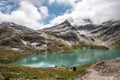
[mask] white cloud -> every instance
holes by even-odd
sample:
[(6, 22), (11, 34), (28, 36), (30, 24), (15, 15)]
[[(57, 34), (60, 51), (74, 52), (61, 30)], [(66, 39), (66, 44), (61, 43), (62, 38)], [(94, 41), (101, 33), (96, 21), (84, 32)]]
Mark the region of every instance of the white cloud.
[(6, 0), (6, 2), (13, 2), (17, 3), (23, 1), (28, 1), (33, 4), (40, 7), (41, 5), (42, 7), (42, 4), (43, 0)]
[(36, 7), (30, 2), (26, 0), (25, 1), (21, 1), (20, 4), (20, 6), (17, 10), (13, 11), (9, 14), (5, 14), (1, 12), (0, 13), (0, 19), (1, 17), (0, 22), (6, 22), (4, 21), (12, 22), (22, 25), (26, 26), (33, 29), (41, 29), (41, 27), (43, 24), (42, 25), (42, 20), (43, 18), (48, 16), (48, 11), (47, 7), (43, 6), (39, 7), (42, 9), (40, 11), (42, 12), (39, 12), (37, 7)]
[(61, 4), (74, 6), (73, 5), (77, 2), (82, 0), (49, 0), (50, 5), (51, 4), (56, 3)]
[[(62, 22), (67, 19), (74, 25), (74, 24), (79, 25), (84, 24), (83, 19), (88, 18), (90, 18), (94, 23), (98, 24), (108, 20), (116, 20), (120, 19), (120, 10), (119, 12), (120, 4), (120, 0), (48, 0), (48, 3), (53, 4), (62, 5), (66, 5), (66, 6), (70, 5), (72, 8), (67, 13), (67, 9), (65, 13), (56, 17), (52, 20), (51, 19), (50, 24), (45, 25), (42, 23), (45, 18), (50, 16), (49, 13), (49, 11), (47, 7), (42, 5), (42, 2), (44, 2), (47, 0), (6, 0), (9, 1), (20, 2), (20, 6), (17, 10), (13, 11), (9, 14), (10, 13), (5, 14), (1, 12), (0, 13), (0, 22), (7, 21), (13, 22), (18, 24), (26, 26), (33, 29), (39, 29), (56, 25)], [(5, 3), (7, 2), (3, 0), (3, 2), (1, 1), (3, 3)], [(9, 5), (8, 10), (10, 7)], [(2, 5), (4, 4), (0, 4)]]
[(40, 10), (42, 14), (44, 17), (48, 17), (49, 13), (48, 12), (48, 8), (46, 6), (42, 6), (41, 8), (40, 6)]
[[(82, 1), (75, 3), (72, 8), (71, 12), (67, 13), (65, 13), (62, 15), (55, 17), (50, 23), (50, 24), (44, 26), (52, 26), (60, 23), (67, 19), (74, 25), (74, 24), (79, 25), (84, 24), (83, 19), (89, 18), (90, 19), (94, 22), (94, 23), (99, 24), (106, 21), (111, 20), (120, 20), (120, 10), (119, 12), (120, 8), (119, 10), (120, 6), (120, 0), (82, 0)], [(62, 2), (66, 2), (70, 0), (68, 0), (60, 0)], [(49, 0), (52, 2), (57, 1), (59, 2), (59, 0)]]
[(4, 4), (0, 2), (0, 6), (3, 6)]
[(41, 14), (39, 13), (37, 9), (34, 5), (27, 1), (23, 1), (19, 4), (21, 4), (21, 6), (19, 10), (23, 11), (28, 18), (35, 20), (41, 20), (42, 18), (41, 19)]

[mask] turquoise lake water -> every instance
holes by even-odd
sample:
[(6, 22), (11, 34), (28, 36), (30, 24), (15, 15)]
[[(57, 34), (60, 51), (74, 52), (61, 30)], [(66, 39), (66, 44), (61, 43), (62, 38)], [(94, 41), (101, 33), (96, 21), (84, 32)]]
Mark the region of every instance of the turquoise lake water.
[(35, 55), (31, 55), (23, 59), (17, 61), (12, 64), (17, 64), (22, 66), (37, 67), (51, 67), (60, 66), (67, 67), (78, 66), (86, 64), (95, 62), (103, 60), (107, 60), (112, 59), (119, 57), (120, 57), (120, 50), (98, 50), (90, 49), (86, 50), (78, 49), (80, 50), (76, 50), (69, 54), (45, 54)]

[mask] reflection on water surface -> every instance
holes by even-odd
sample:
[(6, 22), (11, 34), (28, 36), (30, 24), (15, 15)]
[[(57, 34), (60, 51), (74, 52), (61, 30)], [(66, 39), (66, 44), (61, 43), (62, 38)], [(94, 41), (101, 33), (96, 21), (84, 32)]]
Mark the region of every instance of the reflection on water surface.
[(12, 64), (16, 64), (21, 65), (23, 66), (36, 67), (53, 67), (57, 65), (57, 66), (70, 67), (74, 66), (78, 66), (90, 63), (99, 61), (104, 60), (112, 59), (113, 58), (120, 57), (120, 50), (96, 50), (92, 49), (86, 50), (79, 49), (81, 50), (76, 50), (70, 54), (45, 54), (35, 55), (31, 55), (23, 59), (17, 61)]

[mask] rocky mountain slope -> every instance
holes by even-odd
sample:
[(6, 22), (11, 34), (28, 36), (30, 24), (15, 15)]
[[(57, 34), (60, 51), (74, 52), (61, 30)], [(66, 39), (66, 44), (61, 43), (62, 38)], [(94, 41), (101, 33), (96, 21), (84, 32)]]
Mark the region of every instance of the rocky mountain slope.
[(86, 69), (88, 70), (84, 72), (82, 76), (81, 74), (80, 76), (81, 77), (74, 80), (119, 80), (120, 78), (120, 68), (119, 70), (120, 66), (120, 58), (118, 58), (116, 59), (108, 60), (100, 62), (99, 62), (90, 68)]
[(32, 47), (32, 43), (38, 41), (38, 39), (40, 43), (41, 42), (43, 38), (38, 35), (40, 34), (36, 31), (23, 26), (12, 23), (7, 22), (5, 23), (0, 24), (0, 47), (2, 48), (14, 50), (18, 51), (22, 51), (26, 50), (24, 51), (30, 51), (28, 50), (34, 48)]
[(91, 31), (92, 35), (93, 33), (96, 38), (97, 41), (98, 39), (102, 41), (101, 42), (105, 43), (103, 44), (111, 48), (120, 49), (119, 40), (120, 42), (120, 21), (109, 21), (104, 23), (100, 25), (99, 25), (97, 29)]
[(108, 49), (106, 48), (115, 49), (120, 49), (120, 45), (118, 44), (120, 41), (120, 21), (112, 21), (106, 22), (100, 25), (91, 24), (87, 24), (83, 26), (75, 27), (70, 24), (68, 20), (67, 20), (62, 23), (53, 27), (40, 30), (33, 30), (23, 26), (8, 22), (1, 23), (0, 26), (0, 48), (7, 49), (9, 49), (22, 52), (25, 53), (47, 53), (45, 52), (54, 53), (67, 53), (77, 48), (97, 48)]

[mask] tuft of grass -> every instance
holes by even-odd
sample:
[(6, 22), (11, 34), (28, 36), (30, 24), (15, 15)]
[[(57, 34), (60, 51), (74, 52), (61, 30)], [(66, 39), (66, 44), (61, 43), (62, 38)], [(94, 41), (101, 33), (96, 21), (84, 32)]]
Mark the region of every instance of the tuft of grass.
[(35, 68), (25, 67), (14, 65), (7, 65), (3, 64), (5, 65), (0, 65), (0, 75), (2, 75), (2, 77), (6, 78), (6, 77), (10, 79), (18, 79), (23, 80), (28, 79), (32, 79), (36, 78), (38, 80), (49, 80), (47, 79), (52, 80), (72, 80), (82, 73), (93, 64), (88, 64), (83, 66), (77, 67), (76, 66), (77, 70), (78, 71), (71, 71), (70, 68)]
[(82, 48), (86, 47), (86, 43), (82, 41), (78, 41), (80, 42), (76, 42), (73, 46), (74, 49)]
[(0, 63), (10, 63), (22, 58), (26, 56), (26, 55), (20, 53), (15, 51), (9, 50), (4, 50), (0, 49)]
[(61, 40), (53, 40), (52, 42), (47, 44), (48, 45), (48, 49), (47, 49), (49, 53), (67, 53), (72, 52), (72, 47), (65, 42)]
[(116, 49), (120, 50), (120, 37), (117, 41), (112, 44), (112, 49)]
[(91, 44), (87, 44), (83, 41), (79, 42), (76, 42), (73, 46), (74, 49), (84, 48), (89, 49), (110, 49), (104, 46), (99, 46)]

